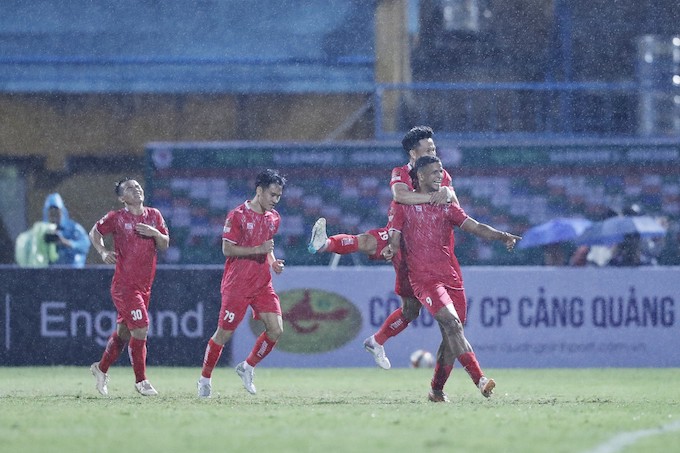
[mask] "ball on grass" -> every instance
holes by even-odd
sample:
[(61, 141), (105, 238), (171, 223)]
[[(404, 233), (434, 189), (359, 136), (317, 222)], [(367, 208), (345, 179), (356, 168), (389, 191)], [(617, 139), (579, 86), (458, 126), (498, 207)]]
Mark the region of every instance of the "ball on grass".
[(410, 355), (410, 363), (412, 368), (433, 368), (435, 361), (433, 354), (428, 351), (422, 349), (418, 349)]

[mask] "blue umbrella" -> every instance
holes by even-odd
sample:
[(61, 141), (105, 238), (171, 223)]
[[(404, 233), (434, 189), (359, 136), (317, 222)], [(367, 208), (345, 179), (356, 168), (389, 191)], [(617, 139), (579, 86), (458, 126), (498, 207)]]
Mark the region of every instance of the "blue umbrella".
[(666, 235), (666, 230), (657, 220), (652, 217), (646, 216), (617, 216), (599, 222), (595, 222), (576, 239), (576, 244), (593, 245), (611, 245), (619, 243), (623, 241), (625, 235), (632, 234), (638, 234), (643, 238), (658, 237)]
[(526, 231), (522, 236), (522, 240), (518, 244), (518, 249), (523, 249), (573, 240), (581, 234), (592, 222), (583, 218), (557, 218), (535, 226)]

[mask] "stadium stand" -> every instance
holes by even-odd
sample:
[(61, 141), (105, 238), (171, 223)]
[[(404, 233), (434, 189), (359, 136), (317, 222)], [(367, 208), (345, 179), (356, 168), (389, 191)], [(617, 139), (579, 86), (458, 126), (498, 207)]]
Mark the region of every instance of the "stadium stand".
[[(680, 176), (675, 172), (659, 173), (657, 169), (638, 171), (633, 167), (617, 173), (592, 172), (584, 168), (568, 174), (537, 172), (525, 168), (510, 175), (497, 171), (471, 172), (463, 168), (452, 170), (454, 183), (463, 208), (477, 220), (520, 234), (533, 225), (561, 216), (582, 216), (595, 220), (601, 219), (609, 208), (639, 203), (649, 215), (664, 217), (676, 225), (680, 215)], [(329, 233), (357, 233), (385, 225), (391, 194), (387, 188), (385, 171), (365, 169), (355, 174), (328, 173), (310, 170), (294, 172), (277, 209), (283, 217), (277, 254), (293, 265), (329, 264), (330, 257), (309, 255), (306, 247), (311, 226), (320, 215), (328, 218)], [(172, 249), (164, 258), (165, 262), (181, 264), (221, 263), (220, 233), (226, 212), (252, 196), (252, 180), (234, 177), (196, 176), (172, 178), (155, 177), (153, 181), (153, 204), (164, 212), (173, 234)], [(501, 245), (486, 242), (458, 230), (456, 250), (459, 258), (464, 265), (518, 265), (541, 264), (542, 255), (539, 250), (521, 250), (509, 255)], [(341, 260), (340, 264), (375, 265), (362, 257)]]

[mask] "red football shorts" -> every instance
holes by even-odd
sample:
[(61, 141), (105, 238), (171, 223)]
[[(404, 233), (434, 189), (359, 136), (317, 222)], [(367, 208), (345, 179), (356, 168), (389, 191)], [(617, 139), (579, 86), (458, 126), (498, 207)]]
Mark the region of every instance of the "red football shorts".
[(234, 331), (238, 326), (245, 316), (248, 306), (252, 308), (254, 317), (259, 320), (259, 313), (274, 313), (280, 315), (282, 314), (278, 295), (274, 291), (273, 287), (270, 285), (255, 295), (245, 296), (233, 291), (227, 291), (222, 293), (221, 308), (218, 322), (218, 326), (225, 330)]
[(382, 227), (384, 228), (375, 229), (367, 231), (366, 233), (374, 237), (377, 242), (376, 251), (373, 255), (368, 255), (369, 260), (384, 260), (383, 256), (381, 255), (381, 251), (388, 245), (389, 235), (387, 227)]
[(133, 330), (148, 327), (149, 323), (148, 310), (151, 290), (142, 291), (134, 288), (116, 286), (111, 288), (111, 295), (118, 314), (117, 319), (117, 324), (125, 324), (129, 330)]
[(462, 324), (466, 323), (467, 305), (465, 292), (463, 288), (453, 288), (440, 283), (434, 283), (425, 285), (417, 284), (413, 285), (414, 292), (419, 301), (433, 316), (442, 308), (448, 305), (452, 304)]

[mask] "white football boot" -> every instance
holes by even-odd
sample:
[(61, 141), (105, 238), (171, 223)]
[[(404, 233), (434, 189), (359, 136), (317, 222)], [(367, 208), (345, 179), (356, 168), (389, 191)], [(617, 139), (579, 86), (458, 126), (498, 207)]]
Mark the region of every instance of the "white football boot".
[(92, 374), (96, 380), (96, 388), (101, 395), (106, 396), (108, 395), (108, 390), (107, 385), (109, 381), (109, 377), (107, 373), (102, 372), (99, 368), (99, 362), (96, 362), (91, 365), (90, 370)]
[(317, 220), (314, 225), (312, 229), (312, 234), (308, 245), (308, 249), (309, 253), (315, 254), (319, 252), (326, 244), (328, 237), (326, 231), (326, 219), (322, 217)]
[(240, 377), (243, 383), (244, 388), (251, 394), (256, 394), (256, 388), (254, 384), (254, 367), (251, 366), (244, 361), (240, 363), (236, 366), (235, 370)]
[(158, 393), (148, 380), (144, 380), (135, 384), (136, 389), (141, 395), (146, 396), (154, 396), (158, 395)]
[(211, 379), (201, 377), (197, 382), (198, 398), (211, 398)]
[(484, 397), (489, 398), (492, 394), (496, 384), (494, 380), (486, 377), (482, 377), (478, 383), (478, 387), (481, 393)]
[(374, 336), (371, 336), (364, 341), (364, 347), (367, 351), (373, 355), (376, 364), (380, 367), (384, 369), (391, 369), (391, 364), (385, 353), (384, 347), (376, 342)]

